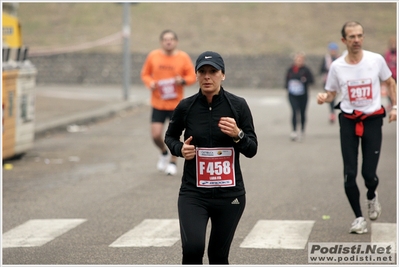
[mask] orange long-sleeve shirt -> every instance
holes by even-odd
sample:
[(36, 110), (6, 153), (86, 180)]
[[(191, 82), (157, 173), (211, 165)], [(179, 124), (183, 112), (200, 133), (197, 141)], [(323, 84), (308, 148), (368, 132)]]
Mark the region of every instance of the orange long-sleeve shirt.
[(194, 66), (188, 54), (182, 51), (178, 51), (173, 55), (166, 55), (160, 48), (149, 53), (143, 66), (141, 72), (141, 78), (144, 84), (149, 88), (152, 81), (157, 82), (157, 89), (151, 91), (151, 103), (152, 107), (161, 110), (174, 110), (177, 105), (183, 97), (183, 91), (184, 87), (181, 85), (174, 85), (175, 90), (171, 96), (167, 97), (162, 97), (161, 88), (160, 90), (161, 84), (168, 83), (169, 79), (173, 80), (177, 76), (181, 76), (185, 81), (187, 86), (195, 83), (196, 79)]

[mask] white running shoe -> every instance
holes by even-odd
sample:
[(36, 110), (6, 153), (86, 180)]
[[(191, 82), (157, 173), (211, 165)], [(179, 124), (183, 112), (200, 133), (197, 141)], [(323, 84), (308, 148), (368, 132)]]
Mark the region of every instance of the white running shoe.
[(367, 200), (368, 208), (368, 213), (370, 220), (375, 220), (380, 216), (381, 212), (381, 206), (378, 200), (378, 195), (376, 191), (375, 193), (375, 197), (371, 200)]
[(367, 223), (364, 217), (357, 217), (352, 224), (349, 232), (351, 233), (355, 233), (360, 234), (367, 233)]
[(303, 141), (305, 136), (304, 132), (300, 132), (299, 134), (298, 132), (297, 139), (295, 139), (299, 142), (302, 142)]
[(298, 137), (297, 132), (293, 131), (292, 133), (291, 131), (290, 137), (292, 141), (296, 141), (297, 137)]
[(159, 157), (159, 159), (157, 163), (157, 169), (160, 171), (165, 171), (165, 170), (167, 167), (170, 160), (170, 155), (169, 153), (166, 155), (161, 154)]
[(169, 163), (166, 169), (165, 168), (165, 173), (168, 175), (175, 175), (177, 172), (177, 168), (176, 164), (172, 163)]

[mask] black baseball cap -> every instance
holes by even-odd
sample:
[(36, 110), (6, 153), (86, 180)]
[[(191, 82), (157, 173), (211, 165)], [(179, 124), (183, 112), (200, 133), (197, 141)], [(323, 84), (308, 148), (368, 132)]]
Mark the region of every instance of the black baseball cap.
[(222, 70), (223, 74), (225, 70), (224, 62), (222, 58), (218, 53), (210, 51), (206, 51), (199, 55), (196, 61), (196, 65), (195, 69), (197, 72), (199, 68), (205, 65), (210, 65), (214, 67), (219, 70)]

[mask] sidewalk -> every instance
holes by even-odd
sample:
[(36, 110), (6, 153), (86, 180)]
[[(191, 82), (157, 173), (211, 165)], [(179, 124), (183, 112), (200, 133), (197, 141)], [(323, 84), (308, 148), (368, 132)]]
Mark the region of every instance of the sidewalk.
[[(124, 93), (122, 85), (73, 85), (57, 84), (55, 85), (37, 85), (35, 88), (35, 136), (40, 135), (50, 130), (66, 128), (71, 125), (80, 125), (112, 116), (123, 110), (128, 110), (143, 105), (149, 105), (150, 97), (150, 93), (146, 87), (136, 85), (131, 87), (128, 96), (128, 100), (124, 100)], [(190, 94), (194, 87), (186, 87), (186, 94)]]
[(149, 92), (144, 86), (140, 87), (132, 87), (130, 90), (128, 100), (124, 100), (124, 94), (122, 86), (118, 89), (118, 85), (107, 85), (103, 86), (93, 85), (37, 85), (35, 89), (36, 90), (35, 117), (35, 134), (38, 135), (42, 134), (49, 130), (65, 128), (69, 125), (79, 124), (83, 124), (103, 118), (112, 116), (123, 110), (127, 110), (137, 106), (149, 103)]

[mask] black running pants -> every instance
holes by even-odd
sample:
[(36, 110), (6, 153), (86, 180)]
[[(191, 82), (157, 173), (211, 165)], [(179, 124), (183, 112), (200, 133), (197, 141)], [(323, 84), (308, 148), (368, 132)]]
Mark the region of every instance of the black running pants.
[(365, 185), (368, 190), (367, 193), (367, 199), (372, 199), (375, 195), (375, 191), (379, 182), (376, 172), (381, 150), (382, 138), (382, 130), (383, 118), (381, 117), (367, 119), (363, 121), (364, 130), (362, 138), (355, 135), (355, 120), (344, 117), (342, 113), (339, 113), (341, 149), (343, 159), (344, 169), (344, 182), (345, 192), (356, 217), (361, 217), (362, 215), (360, 204), (360, 193), (356, 181), (358, 166), (358, 159), (359, 143), (360, 143), (362, 154), (362, 160), (361, 173), (364, 179)]
[(305, 131), (306, 117), (306, 111), (308, 99), (308, 95), (306, 94), (297, 96), (290, 94), (289, 95), (289, 101), (291, 106), (292, 112), (291, 120), (292, 130), (295, 131), (297, 130), (297, 120), (298, 122), (297, 116), (299, 115), (300, 116), (301, 130), (303, 132)]
[[(183, 257), (182, 264), (202, 264), (205, 248), (207, 224), (210, 218), (211, 224), (211, 230), (208, 247), (208, 252), (209, 264), (228, 264), (228, 258), (231, 244), (238, 224), (245, 207), (246, 201), (245, 195), (237, 197), (223, 198), (201, 198), (193, 196), (180, 195), (178, 199), (178, 208)], [(237, 199), (239, 204), (234, 200)]]

